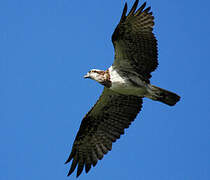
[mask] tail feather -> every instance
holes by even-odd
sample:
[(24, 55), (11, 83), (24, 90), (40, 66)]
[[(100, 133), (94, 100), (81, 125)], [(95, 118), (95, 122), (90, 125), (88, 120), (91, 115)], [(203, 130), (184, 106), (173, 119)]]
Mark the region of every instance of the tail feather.
[(166, 104), (170, 106), (174, 106), (180, 99), (180, 98), (181, 97), (176, 94), (167, 90), (157, 87), (153, 85), (150, 85), (150, 88), (149, 95), (145, 96), (153, 100), (159, 101)]

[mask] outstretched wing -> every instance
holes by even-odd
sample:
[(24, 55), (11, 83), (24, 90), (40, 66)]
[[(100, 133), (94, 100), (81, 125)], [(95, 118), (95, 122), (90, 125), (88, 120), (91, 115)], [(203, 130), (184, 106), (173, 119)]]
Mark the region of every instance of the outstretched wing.
[(121, 95), (112, 91), (105, 87), (102, 94), (97, 102), (94, 106), (86, 115), (83, 119), (76, 137), (69, 157), (66, 163), (70, 162), (73, 159), (70, 170), (68, 174), (69, 176), (74, 170), (78, 164), (77, 173), (77, 177), (82, 173), (84, 166), (87, 174), (91, 167), (91, 166), (95, 166), (98, 160), (101, 160), (106, 153), (111, 150), (113, 141), (114, 142), (119, 138), (121, 134), (124, 134), (124, 129), (129, 127), (131, 123), (135, 118), (140, 110), (142, 106), (142, 98), (134, 96)]
[(126, 17), (127, 7), (127, 2), (125, 5), (122, 15), (121, 19), (114, 32), (112, 36), (112, 40), (115, 50), (115, 60), (113, 66), (118, 69), (122, 71), (132, 72), (141, 77), (148, 83), (151, 76), (151, 72), (155, 70), (158, 65), (157, 41), (153, 33), (154, 19), (151, 12), (149, 7), (145, 9), (146, 3), (145, 3), (136, 11), (138, 4), (139, 0), (136, 0), (133, 6)]

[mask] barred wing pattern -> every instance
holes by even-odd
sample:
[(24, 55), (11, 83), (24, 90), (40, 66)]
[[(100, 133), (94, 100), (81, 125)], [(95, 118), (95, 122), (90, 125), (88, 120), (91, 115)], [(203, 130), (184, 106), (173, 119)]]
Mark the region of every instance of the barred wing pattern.
[(144, 9), (147, 3), (145, 3), (136, 11), (137, 6), (139, 1), (136, 0), (133, 6), (126, 17), (127, 7), (127, 3), (126, 3), (122, 14), (121, 19), (114, 32), (112, 36), (112, 40), (115, 50), (115, 60), (113, 65), (119, 70), (135, 73), (137, 75), (141, 77), (141, 79), (148, 83), (151, 77), (150, 73), (156, 69), (158, 65), (157, 41), (153, 33), (152, 34), (154, 23), (154, 17), (152, 16), (152, 12), (150, 12), (150, 7)]
[(87, 174), (91, 167), (91, 166), (95, 166), (98, 160), (101, 160), (106, 153), (111, 150), (113, 142), (120, 138), (120, 135), (124, 134), (124, 129), (129, 127), (131, 123), (135, 118), (141, 109), (142, 105), (142, 98), (134, 96), (121, 95), (112, 91), (105, 87), (102, 94), (97, 102), (94, 106), (87, 114), (82, 121), (81, 125), (74, 142), (71, 153), (66, 163), (70, 162), (73, 159), (70, 170), (68, 174), (69, 176), (74, 170), (78, 164), (77, 173), (77, 177), (82, 173), (84, 166)]

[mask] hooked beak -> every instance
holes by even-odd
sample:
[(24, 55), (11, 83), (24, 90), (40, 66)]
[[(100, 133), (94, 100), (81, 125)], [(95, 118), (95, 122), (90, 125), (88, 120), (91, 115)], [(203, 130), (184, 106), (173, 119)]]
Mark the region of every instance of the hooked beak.
[(86, 78), (90, 78), (89, 73), (88, 73), (84, 76), (85, 80)]

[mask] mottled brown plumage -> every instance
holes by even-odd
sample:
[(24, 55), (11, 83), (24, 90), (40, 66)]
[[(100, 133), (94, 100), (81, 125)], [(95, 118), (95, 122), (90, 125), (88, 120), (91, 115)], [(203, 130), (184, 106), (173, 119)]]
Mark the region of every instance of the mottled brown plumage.
[(108, 88), (110, 88), (112, 84), (110, 80), (110, 75), (109, 70), (104, 71), (100, 72), (101, 76), (102, 74), (104, 78), (104, 80), (101, 84)]

